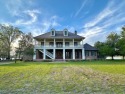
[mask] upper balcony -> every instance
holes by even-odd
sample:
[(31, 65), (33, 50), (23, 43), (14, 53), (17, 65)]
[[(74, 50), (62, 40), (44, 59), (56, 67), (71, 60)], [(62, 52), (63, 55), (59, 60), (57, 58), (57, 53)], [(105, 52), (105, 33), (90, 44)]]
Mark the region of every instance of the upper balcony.
[(52, 48), (59, 49), (63, 49), (63, 48), (67, 49), (78, 48), (82, 49), (83, 47), (83, 45), (54, 45), (56, 46), (52, 45), (44, 45), (46, 46), (42, 45), (35, 45), (35, 47), (34, 45), (35, 49), (45, 49), (43, 48), (48, 49), (54, 49)]
[(34, 44), (36, 50), (37, 49), (45, 49), (43, 48), (50, 49), (54, 49), (52, 48), (58, 49), (62, 49), (63, 48), (67, 49), (78, 48), (82, 49), (83, 47), (83, 41), (82, 40), (74, 39), (43, 39), (45, 40), (36, 41), (35, 46)]

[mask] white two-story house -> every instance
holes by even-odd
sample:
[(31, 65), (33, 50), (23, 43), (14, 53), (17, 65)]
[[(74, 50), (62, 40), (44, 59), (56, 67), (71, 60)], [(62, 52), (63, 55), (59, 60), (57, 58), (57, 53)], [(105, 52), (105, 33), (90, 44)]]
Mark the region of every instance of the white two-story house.
[(84, 37), (77, 35), (77, 34), (76, 30), (74, 33), (69, 32), (67, 29), (65, 29), (61, 31), (56, 31), (55, 29), (51, 29), (51, 31), (41, 35), (34, 37), (35, 41), (34, 50), (35, 53), (33, 57), (33, 60), (49, 60), (47, 59), (56, 60), (76, 60), (76, 59), (80, 60), (84, 60), (85, 58), (84, 48), (83, 43)]

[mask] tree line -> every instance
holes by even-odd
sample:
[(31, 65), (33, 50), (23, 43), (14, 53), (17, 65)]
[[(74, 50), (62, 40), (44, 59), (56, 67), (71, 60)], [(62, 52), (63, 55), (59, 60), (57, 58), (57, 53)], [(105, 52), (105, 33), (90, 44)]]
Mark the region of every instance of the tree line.
[[(19, 28), (15, 27), (11, 26), (13, 25), (8, 25), (0, 24), (0, 59), (3, 58), (10, 59), (12, 57), (10, 53), (11, 52), (13, 47), (12, 43), (13, 43), (18, 39), (19, 39), (18, 43), (18, 47), (16, 48), (14, 57), (16, 58), (23, 59), (25, 58), (26, 59), (30, 57), (31, 58), (32, 58), (34, 53), (33, 48), (34, 48), (33, 45), (33, 37), (31, 33), (26, 34), (19, 30)], [(103, 42), (97, 41), (94, 45), (98, 50), (98, 57), (101, 58), (105, 58), (107, 56), (111, 56), (113, 60), (113, 56), (118, 55), (122, 55), (124, 60), (125, 52), (125, 26), (123, 26), (121, 31), (120, 34), (118, 34), (115, 32), (111, 32), (107, 37), (105, 42)]]
[(12, 58), (11, 53), (10, 53), (12, 50), (13, 46), (12, 44), (18, 39), (19, 39), (18, 44), (18, 46), (15, 51), (15, 55), (12, 57), (16, 58), (23, 58), (27, 56), (33, 56), (33, 37), (31, 33), (26, 34), (19, 30), (19, 28), (15, 27), (11, 26), (13, 25), (8, 25), (0, 24), (0, 59), (3, 58), (10, 59)]
[(111, 32), (107, 37), (105, 42), (103, 42), (97, 41), (94, 45), (98, 50), (98, 57), (101, 58), (106, 58), (106, 56), (111, 56), (113, 61), (113, 56), (118, 55), (124, 56), (123, 57), (124, 60), (125, 52), (125, 27), (124, 25), (121, 29), (121, 30), (120, 34), (118, 34), (115, 32)]

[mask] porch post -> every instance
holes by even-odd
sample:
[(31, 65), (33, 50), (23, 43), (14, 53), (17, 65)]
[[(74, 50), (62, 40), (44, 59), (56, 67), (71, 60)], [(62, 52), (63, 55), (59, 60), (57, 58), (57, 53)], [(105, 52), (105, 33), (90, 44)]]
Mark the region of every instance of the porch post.
[(75, 59), (75, 49), (73, 48), (72, 52), (73, 50), (73, 59)]
[(82, 46), (83, 44), (83, 39), (82, 41)]
[(55, 47), (53, 50), (53, 59), (55, 59)]
[(56, 46), (55, 39), (54, 40), (54, 44), (53, 55), (53, 59), (55, 59), (55, 54), (56, 54), (55, 50)]
[(65, 49), (63, 47), (63, 60), (65, 60)]
[(36, 44), (36, 40), (34, 38), (35, 46)]
[(46, 39), (44, 39), (44, 48), (43, 51), (44, 51), (43, 55), (44, 53), (43, 58), (45, 61), (46, 57), (46, 51), (45, 47)]
[(74, 46), (74, 38), (73, 40), (73, 48)]
[(65, 47), (65, 39), (63, 39), (63, 47)]
[(46, 39), (44, 39), (44, 46), (45, 48)]
[(45, 61), (46, 57), (46, 49), (44, 47), (44, 53), (43, 58)]
[(82, 52), (82, 59), (85, 60), (85, 52), (83, 47)]
[(55, 38), (54, 41), (54, 47), (56, 47), (55, 42)]
[(74, 38), (73, 41), (73, 51), (72, 49), (73, 53), (73, 59), (75, 59), (75, 54), (74, 43)]
[(36, 49), (34, 49), (33, 61), (34, 60), (36, 59)]

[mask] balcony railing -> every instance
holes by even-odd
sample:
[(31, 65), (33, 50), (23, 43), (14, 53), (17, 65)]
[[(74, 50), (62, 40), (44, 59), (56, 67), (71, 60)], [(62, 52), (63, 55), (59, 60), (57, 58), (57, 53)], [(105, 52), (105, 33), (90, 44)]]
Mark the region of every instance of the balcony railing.
[(84, 46), (82, 45), (73, 45), (75, 46), (71, 45), (55, 45), (56, 46), (54, 47), (54, 45), (45, 45), (46, 46), (40, 45), (35, 45), (34, 47), (37, 49), (41, 48), (64, 48), (62, 47), (67, 48), (74, 48), (72, 47), (77, 48), (82, 48)]

